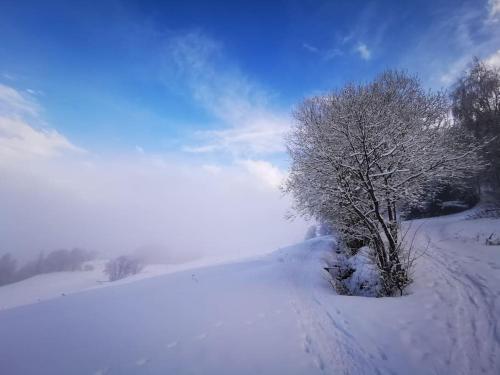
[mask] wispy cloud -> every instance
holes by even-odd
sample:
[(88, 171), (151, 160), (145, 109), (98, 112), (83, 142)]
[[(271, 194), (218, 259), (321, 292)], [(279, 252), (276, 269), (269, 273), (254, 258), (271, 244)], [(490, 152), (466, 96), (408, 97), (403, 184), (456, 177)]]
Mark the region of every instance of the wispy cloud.
[(500, 49), (488, 57), (485, 60), (488, 65), (498, 68), (500, 68)]
[[(100, 155), (90, 151), (82, 152), (62, 134), (46, 126), (40, 128), (42, 107), (24, 91), (6, 86), (0, 86), (0, 197), (2, 208), (0, 212), (0, 250), (14, 251), (19, 256), (57, 248), (78, 246), (113, 254), (128, 252), (149, 245), (159, 245), (165, 260), (188, 255), (233, 257), (269, 251), (300, 239), (305, 226), (301, 220), (291, 224), (283, 219), (291, 202), (283, 197), (277, 188), (285, 173), (265, 160), (243, 157), (222, 165), (190, 162), (178, 155), (160, 155), (148, 153), (140, 146), (128, 155)], [(255, 146), (265, 141), (252, 139), (232, 140), (235, 135), (221, 134), (214, 138), (230, 138), (230, 145), (241, 143)]]
[(237, 163), (242, 166), (252, 175), (261, 181), (267, 186), (273, 189), (278, 188), (282, 184), (287, 174), (269, 162), (262, 160), (253, 160), (249, 159), (238, 161)]
[(312, 54), (318, 56), (323, 62), (329, 62), (340, 57), (355, 56), (365, 61), (371, 60), (373, 56), (373, 50), (382, 44), (387, 27), (387, 23), (379, 21), (381, 19), (375, 19), (374, 5), (369, 5), (364, 8), (356, 18), (347, 32), (337, 32), (332, 41), (323, 44), (319, 46), (310, 42), (306, 42), (302, 44), (302, 48)]
[(500, 44), (500, 30), (498, 23), (492, 22), (492, 17), (497, 11), (493, 11), (492, 2), (483, 1), (481, 5), (467, 3), (436, 11), (435, 20), (430, 28), (420, 34), (417, 41), (401, 61), (401, 65), (418, 72), (426, 79), (428, 84), (438, 87), (451, 85), (466, 68), (474, 56), (485, 59), (495, 54)]
[(329, 61), (337, 57), (344, 55), (344, 53), (341, 49), (336, 47), (328, 48), (320, 48), (308, 43), (304, 43), (303, 42), (302, 47), (309, 52), (318, 56), (324, 61)]
[(489, 18), (489, 20), (493, 22), (497, 22), (499, 18), (500, 14), (500, 0), (488, 0)]
[(305, 49), (310, 52), (314, 53), (318, 53), (319, 51), (320, 50), (316, 47), (308, 43), (303, 43), (302, 45), (304, 49)]
[(32, 97), (28, 95), (24, 95), (19, 91), (9, 86), (0, 83), (0, 114), (3, 116), (19, 117), (24, 116), (39, 117), (40, 107)]
[(355, 49), (356, 51), (363, 60), (370, 60), (371, 58), (371, 54), (372, 54), (370, 50), (367, 46), (367, 45), (363, 43), (359, 43), (356, 47)]
[[(31, 97), (11, 87), (0, 84), (0, 163), (8, 163), (15, 159), (23, 159), (37, 157), (52, 157), (67, 151), (76, 152), (81, 152), (82, 150), (73, 144), (65, 137), (53, 129), (47, 128), (40, 116), (40, 107), (36, 101)], [(38, 127), (34, 127), (35, 123)]]
[(177, 77), (181, 79), (196, 102), (220, 122), (220, 128), (206, 131), (198, 131), (195, 135), (195, 142), (184, 147), (185, 152), (228, 152), (234, 155), (261, 155), (284, 151), (282, 136), (288, 128), (289, 124), (288, 114), (273, 107), (271, 100), (273, 95), (247, 76), (232, 62), (226, 57), (223, 45), (197, 30), (171, 37), (167, 45), (167, 69), (175, 68)]

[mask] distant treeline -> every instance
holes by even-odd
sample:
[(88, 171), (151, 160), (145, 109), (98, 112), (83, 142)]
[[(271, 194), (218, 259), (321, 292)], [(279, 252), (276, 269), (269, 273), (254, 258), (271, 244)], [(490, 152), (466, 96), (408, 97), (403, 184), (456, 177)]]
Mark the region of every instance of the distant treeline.
[(18, 262), (9, 252), (0, 258), (0, 286), (12, 283), (26, 279), (36, 275), (53, 272), (70, 271), (75, 271), (82, 270), (85, 262), (89, 261), (95, 258), (95, 253), (83, 249), (75, 248), (71, 250), (63, 249), (51, 251), (48, 254), (40, 253), (36, 259), (29, 261), (22, 266), (18, 268)]

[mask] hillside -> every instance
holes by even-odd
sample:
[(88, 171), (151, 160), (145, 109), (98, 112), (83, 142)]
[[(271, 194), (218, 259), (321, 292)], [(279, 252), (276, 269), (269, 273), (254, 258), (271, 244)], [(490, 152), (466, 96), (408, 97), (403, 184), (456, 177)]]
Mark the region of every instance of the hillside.
[(419, 228), (415, 241), (422, 247), (430, 246), (418, 262), (414, 283), (408, 295), (401, 298), (370, 298), (339, 296), (334, 293), (321, 268), (336, 242), (333, 237), (320, 237), (254, 259), (226, 264), (194, 268), (114, 286), (81, 292), (50, 300), (0, 311), (0, 373), (13, 375), (46, 374), (277, 374), (498, 374), (500, 370), (500, 329), (497, 321), (500, 314), (500, 246), (484, 246), (484, 236), (500, 228), (500, 219), (467, 219), (471, 212), (414, 222), (411, 228)]

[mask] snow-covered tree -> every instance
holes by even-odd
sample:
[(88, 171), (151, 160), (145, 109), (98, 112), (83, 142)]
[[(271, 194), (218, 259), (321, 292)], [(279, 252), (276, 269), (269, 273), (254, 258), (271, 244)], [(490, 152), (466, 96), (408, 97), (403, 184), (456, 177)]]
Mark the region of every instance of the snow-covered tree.
[(368, 244), (373, 250), (373, 255), (383, 279), (384, 293), (389, 294), (396, 290), (402, 291), (410, 281), (408, 270), (410, 261), (404, 245), (404, 237), (400, 232), (398, 209), (402, 203), (416, 203), (423, 192), (438, 181), (461, 181), (464, 177), (479, 170), (477, 147), (462, 135), (459, 129), (451, 127), (448, 120), (449, 106), (446, 96), (441, 93), (426, 92), (421, 86), (419, 80), (403, 72), (387, 71), (379, 76), (371, 83), (360, 85), (349, 84), (342, 89), (326, 95), (305, 100), (295, 111), (296, 123), (287, 140), (287, 144), (292, 163), (286, 189), (295, 198), (295, 208), (299, 213), (332, 223), (346, 242)]
[(482, 151), (483, 156), (489, 163), (488, 167), (482, 177), (482, 181), (491, 183), (500, 189), (500, 68), (489, 66), (475, 57), (467, 72), (456, 82), (451, 93), (453, 115), (457, 123), (472, 133), (477, 140), (485, 141), (489, 141)]

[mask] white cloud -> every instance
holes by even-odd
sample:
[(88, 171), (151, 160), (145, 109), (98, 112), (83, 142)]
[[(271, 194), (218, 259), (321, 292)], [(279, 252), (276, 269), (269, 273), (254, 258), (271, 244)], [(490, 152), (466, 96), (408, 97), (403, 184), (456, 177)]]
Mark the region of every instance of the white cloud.
[(4, 72), (3, 74), (2, 72), (2, 77), (6, 79), (12, 81), (14, 81), (18, 78), (17, 77), (11, 74)]
[(14, 117), (25, 116), (38, 117), (40, 108), (37, 103), (28, 96), (22, 94), (17, 90), (11, 87), (4, 85), (0, 83), (0, 114), (4, 116)]
[(180, 162), (174, 158), (132, 154), (126, 157), (103, 157), (87, 154), (79, 159), (36, 159), (28, 163), (12, 162), (8, 165), (0, 164), (2, 209), (0, 213), (0, 248), (15, 252), (16, 255), (35, 254), (39, 251), (78, 246), (110, 254), (127, 253), (148, 245), (160, 245), (170, 256), (181, 257), (187, 255), (237, 257), (270, 251), (301, 239), (306, 227), (301, 220), (290, 223), (284, 219), (290, 205), (289, 197), (283, 198), (277, 187), (282, 173), (268, 162), (255, 160), (243, 160), (231, 165), (199, 165)]
[(486, 8), (486, 0), (480, 5), (466, 2), (454, 7), (450, 7), (441, 13), (437, 14), (441, 17), (430, 24), (429, 28), (420, 32), (417, 40), (411, 44), (411, 50), (404, 54), (398, 65), (419, 73), (425, 79), (425, 83), (435, 88), (452, 85), (456, 80), (467, 68), (474, 56), (484, 59), (490, 56), (498, 50), (500, 43), (500, 29), (497, 24), (491, 22), (491, 8)]
[(214, 164), (205, 164), (201, 166), (203, 170), (204, 170), (208, 172), (211, 174), (216, 175), (222, 172), (223, 168), (221, 166)]
[(242, 120), (240, 127), (230, 127), (225, 129), (197, 132), (195, 138), (198, 139), (199, 145), (190, 145), (184, 147), (184, 151), (195, 153), (207, 153), (221, 151), (229, 152), (236, 157), (243, 155), (262, 155), (283, 152), (285, 148), (283, 139), (284, 135), (289, 129), (289, 122), (287, 118), (283, 117), (279, 117), (274, 114), (262, 114), (261, 116), (255, 115), (251, 118)]
[(316, 47), (312, 45), (307, 43), (303, 43), (303, 48), (310, 52), (314, 53), (318, 53), (319, 51), (320, 50)]
[(14, 159), (20, 159), (46, 157), (53, 157), (66, 151), (81, 152), (82, 150), (74, 145), (66, 138), (55, 130), (46, 128), (42, 126), (36, 128), (30, 123), (38, 123), (43, 125), (43, 121), (40, 118), (40, 106), (30, 97), (22, 94), (17, 90), (11, 87), (0, 84), (0, 163), (8, 163)]
[(487, 58), (485, 60), (486, 63), (491, 66), (494, 67), (500, 68), (500, 49), (496, 51), (496, 52), (492, 54)]
[(321, 49), (313, 45), (307, 43), (303, 43), (302, 47), (313, 54), (317, 55), (318, 57), (324, 61), (329, 61), (344, 54), (342, 50), (340, 48), (332, 47), (334, 48), (325, 49)]
[(343, 55), (343, 53), (341, 49), (337, 48), (332, 48), (327, 50), (326, 50), (323, 55), (324, 60), (327, 61), (331, 60), (335, 58)]
[(0, 163), (7, 162), (12, 159), (40, 157), (52, 157), (60, 154), (65, 151), (76, 151), (80, 152), (83, 151), (70, 143), (66, 138), (56, 131), (52, 129), (35, 129), (21, 120), (0, 116)]
[[(2, 86), (0, 92), (0, 200), (3, 206), (0, 215), (0, 251), (12, 251), (16, 257), (32, 256), (40, 251), (61, 248), (82, 247), (110, 254), (127, 253), (149, 245), (157, 245), (167, 254), (158, 254), (162, 258), (186, 258), (192, 255), (234, 257), (266, 252), (299, 240), (305, 229), (305, 224), (299, 220), (293, 223), (287, 222), (284, 217), (291, 202), (282, 198), (277, 186), (283, 173), (269, 162), (247, 159), (224, 165), (190, 163), (173, 156), (151, 155), (139, 146), (127, 156), (97, 155), (91, 152), (82, 152), (59, 132), (45, 128), (35, 128), (30, 121), (39, 122), (40, 107), (29, 97), (12, 88)], [(258, 145), (265, 141), (250, 136), (239, 139), (236, 134), (222, 134), (219, 138), (231, 138), (229, 143)]]
[(283, 134), (289, 127), (288, 114), (274, 108), (270, 103), (272, 95), (240, 71), (236, 65), (226, 59), (221, 44), (197, 31), (193, 31), (186, 34), (178, 35), (169, 39), (167, 47), (167, 70), (173, 64), (176, 69), (177, 76), (185, 83), (194, 99), (221, 123), (220, 129), (196, 132), (196, 142), (185, 146), (183, 150), (191, 152), (229, 152), (237, 156), (250, 154), (257, 155), (284, 151), (281, 139)]
[(498, 21), (498, 17), (500, 14), (500, 0), (488, 0), (489, 15), (489, 19), (492, 21)]
[(371, 52), (367, 46), (367, 45), (363, 43), (359, 43), (356, 47), (356, 51), (360, 56), (363, 60), (370, 60), (371, 58)]
[(279, 187), (282, 183), (285, 177), (286, 177), (286, 173), (281, 170), (267, 161), (261, 160), (252, 160), (242, 160), (238, 162), (241, 165), (250, 173), (261, 181), (266, 185), (271, 188), (275, 189)]

